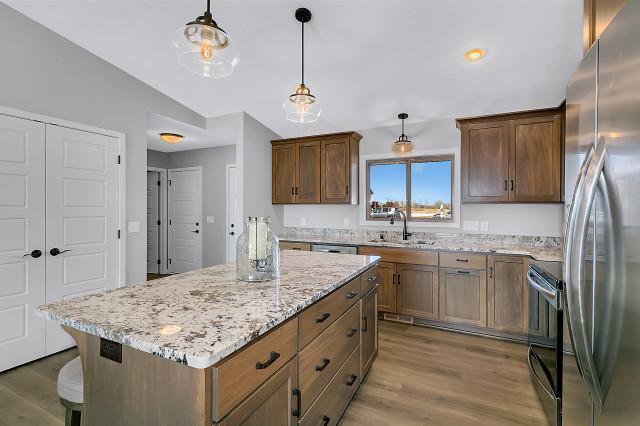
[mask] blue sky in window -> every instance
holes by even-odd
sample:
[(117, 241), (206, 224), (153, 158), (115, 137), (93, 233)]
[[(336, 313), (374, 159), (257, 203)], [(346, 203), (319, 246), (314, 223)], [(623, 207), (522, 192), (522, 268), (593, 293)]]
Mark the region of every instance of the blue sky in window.
[[(450, 203), (451, 189), (451, 161), (436, 162), (416, 163), (412, 164), (411, 176), (412, 182), (412, 200), (433, 202), (439, 199)], [(388, 200), (405, 200), (406, 186), (405, 180), (406, 172), (405, 164), (377, 164), (370, 167), (370, 187), (373, 192), (371, 196), (372, 201), (384, 202)]]

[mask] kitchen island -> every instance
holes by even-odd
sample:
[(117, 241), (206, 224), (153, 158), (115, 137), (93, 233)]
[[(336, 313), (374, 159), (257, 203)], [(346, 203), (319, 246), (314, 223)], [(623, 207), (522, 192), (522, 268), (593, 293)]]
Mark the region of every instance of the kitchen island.
[(84, 377), (83, 425), (144, 425), (279, 424), (335, 424), (346, 408), (377, 354), (376, 279), (373, 267), (378, 263), (378, 257), (283, 251), (281, 255), (281, 275), (279, 280), (259, 283), (236, 282), (234, 264), (221, 265), (98, 294), (81, 297), (39, 307), (39, 314), (59, 323), (74, 337), (81, 355)]

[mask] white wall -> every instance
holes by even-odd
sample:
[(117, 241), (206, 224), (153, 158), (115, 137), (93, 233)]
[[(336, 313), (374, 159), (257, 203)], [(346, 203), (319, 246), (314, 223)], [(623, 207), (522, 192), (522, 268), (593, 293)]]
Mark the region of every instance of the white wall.
[[(180, 151), (167, 154), (168, 158), (168, 168), (179, 168), (200, 166), (203, 170), (203, 210), (202, 214), (203, 222), (203, 267), (225, 263), (226, 237), (226, 171), (225, 164), (235, 164), (235, 146), (228, 146)], [(215, 221), (211, 224), (206, 222), (206, 216), (213, 216)]]
[[(489, 225), (488, 233), (561, 237), (562, 233), (562, 217), (563, 207), (559, 204), (507, 204), (503, 205), (491, 204), (461, 204), (460, 209), (460, 228), (427, 227), (418, 230), (428, 232), (464, 232), (462, 226), (465, 221), (487, 221)], [(387, 223), (383, 225), (368, 225), (364, 223), (364, 207), (366, 203), (364, 191), (360, 190), (360, 206), (343, 205), (339, 206), (319, 205), (285, 205), (284, 210), (284, 225), (288, 227), (388, 229), (399, 229), (399, 225), (392, 226)], [(406, 133), (414, 143), (417, 151), (460, 150), (460, 133), (452, 119), (427, 122), (406, 124)], [(384, 154), (386, 158), (392, 158), (391, 144), (397, 139), (400, 131), (399, 125), (375, 128), (358, 131), (363, 135), (360, 145), (361, 163), (369, 156), (379, 156)], [(457, 194), (461, 193), (459, 179), (456, 183)], [(361, 166), (360, 175), (362, 183), (365, 172)], [(418, 229), (410, 224), (409, 228)]]
[[(137, 221), (144, 225), (146, 217), (147, 115), (149, 110), (204, 128), (204, 118), (133, 77), (3, 4), (0, 4), (0, 50), (1, 54), (0, 81), (0, 104), (17, 109), (122, 132), (126, 134), (127, 221)], [(144, 281), (146, 272), (146, 236), (144, 232), (127, 234), (127, 266), (126, 279), (128, 283)]]
[(154, 167), (166, 169), (169, 168), (169, 153), (161, 152), (148, 149), (147, 152), (147, 167)]
[(237, 164), (242, 164), (243, 188), (243, 217), (250, 216), (272, 216), (272, 230), (277, 233), (282, 229), (284, 221), (284, 209), (282, 205), (272, 205), (271, 185), (272, 181), (271, 140), (280, 139), (280, 136), (247, 114), (243, 114), (241, 144), (242, 148), (241, 159)]

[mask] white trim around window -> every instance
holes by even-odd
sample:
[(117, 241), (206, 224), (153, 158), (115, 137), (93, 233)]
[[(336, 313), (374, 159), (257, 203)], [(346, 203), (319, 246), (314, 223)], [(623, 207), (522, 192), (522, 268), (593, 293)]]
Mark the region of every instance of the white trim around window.
[(362, 155), (360, 156), (359, 175), (359, 183), (360, 187), (359, 194), (359, 224), (369, 227), (382, 228), (396, 228), (387, 222), (366, 220), (366, 215), (368, 206), (366, 194), (368, 190), (367, 185), (367, 161), (372, 160), (394, 159), (396, 158), (401, 159), (407, 157), (422, 157), (448, 155), (454, 155), (453, 185), (452, 196), (453, 220), (448, 222), (408, 221), (412, 228), (460, 228), (460, 183), (461, 179), (460, 172), (460, 148), (445, 148), (441, 149), (435, 149), (415, 151), (408, 155), (399, 156), (390, 152), (386, 153)]

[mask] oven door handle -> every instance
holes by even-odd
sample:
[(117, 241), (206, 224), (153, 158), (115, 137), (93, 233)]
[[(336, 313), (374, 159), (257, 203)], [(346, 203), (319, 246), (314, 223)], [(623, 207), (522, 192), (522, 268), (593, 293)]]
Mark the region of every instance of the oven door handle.
[(548, 383), (551, 384), (552, 380), (551, 381), (550, 373), (539, 357), (535, 352), (531, 346), (529, 345), (527, 357), (528, 365), (530, 370), (534, 376), (539, 385), (550, 398), (557, 399), (554, 391), (547, 388), (543, 383), (541, 378), (536, 371), (533, 366), (533, 357), (543, 370)]
[(529, 270), (527, 274), (527, 279), (529, 284), (535, 289), (542, 293), (545, 298), (551, 303), (555, 303), (557, 299), (557, 294), (556, 292), (546, 288), (538, 283), (534, 278), (531, 270)]

